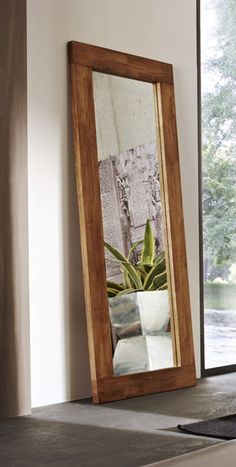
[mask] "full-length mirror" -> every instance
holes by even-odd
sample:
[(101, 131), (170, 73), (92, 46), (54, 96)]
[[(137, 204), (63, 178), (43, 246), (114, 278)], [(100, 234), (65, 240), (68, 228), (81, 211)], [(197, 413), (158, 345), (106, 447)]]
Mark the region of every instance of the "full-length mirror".
[(192, 334), (180, 176), (175, 109), (172, 65), (161, 62), (72, 41), (69, 45), (69, 56), (71, 79), (71, 94), (76, 176), (80, 224), (84, 286), (93, 399), (97, 403), (195, 385), (196, 381)]
[(160, 369), (174, 366), (174, 360), (171, 321), (171, 296), (166, 264), (167, 259), (166, 236), (164, 222), (164, 205), (162, 201), (161, 176), (158, 160), (160, 144), (157, 130), (153, 84), (97, 72), (93, 72), (93, 82), (99, 169), (99, 176), (105, 246), (107, 290), (112, 339), (114, 375), (119, 375)]

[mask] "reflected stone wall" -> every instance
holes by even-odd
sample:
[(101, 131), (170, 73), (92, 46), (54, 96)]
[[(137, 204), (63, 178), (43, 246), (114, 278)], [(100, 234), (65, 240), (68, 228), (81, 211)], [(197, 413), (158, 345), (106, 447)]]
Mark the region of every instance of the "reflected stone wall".
[[(159, 170), (157, 162), (157, 150), (156, 143), (151, 142), (109, 157), (99, 162), (99, 171), (103, 221), (104, 237), (107, 242), (117, 247), (120, 251), (126, 255), (134, 242), (143, 239), (145, 227), (147, 219), (151, 220), (151, 225), (156, 241), (156, 251), (160, 252), (164, 250), (162, 211), (160, 193)], [(119, 264), (113, 261), (111, 256), (106, 251), (106, 262), (107, 278), (116, 281), (120, 281), (121, 279)]]

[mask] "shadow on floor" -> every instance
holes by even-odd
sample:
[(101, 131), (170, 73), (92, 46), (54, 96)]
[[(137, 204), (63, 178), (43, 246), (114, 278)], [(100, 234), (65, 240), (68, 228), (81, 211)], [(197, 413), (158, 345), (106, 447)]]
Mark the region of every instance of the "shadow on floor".
[(77, 466), (92, 467), (136, 467), (199, 449), (214, 444), (209, 440), (176, 436), (171, 433), (158, 431), (157, 434), (141, 432), (134, 429), (133, 431), (124, 429), (99, 427), (73, 420), (73, 423), (39, 419), (32, 416), (6, 420), (0, 423), (0, 465), (6, 467), (28, 467), (57, 466), (70, 467)]
[(25, 417), (7, 420), (0, 422), (0, 467), (41, 467), (45, 466), (66, 467), (138, 467), (216, 444), (223, 441), (216, 439), (191, 435), (179, 432), (176, 428), (177, 424), (182, 424), (202, 419), (236, 412), (236, 400), (235, 395), (236, 373), (213, 377), (201, 380), (196, 387), (192, 388), (98, 405), (94, 405), (90, 399), (53, 405), (34, 409), (31, 417)]

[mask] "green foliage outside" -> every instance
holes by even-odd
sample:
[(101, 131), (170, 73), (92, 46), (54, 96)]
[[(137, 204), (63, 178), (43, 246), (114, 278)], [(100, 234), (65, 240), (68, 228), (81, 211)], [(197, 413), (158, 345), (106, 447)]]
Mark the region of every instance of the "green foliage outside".
[(205, 305), (205, 309), (228, 310), (236, 310), (236, 284), (206, 283), (204, 287), (205, 289), (204, 293)]
[[(212, 77), (214, 83), (207, 92), (204, 92), (202, 100), (202, 165), (203, 175), (202, 179), (203, 201), (203, 226), (205, 269), (205, 281), (211, 281), (218, 277), (228, 280), (229, 268), (236, 261), (236, 54), (236, 0), (208, 0), (207, 4), (216, 12), (217, 25), (214, 31), (216, 42), (215, 49), (206, 65), (208, 77)], [(207, 284), (206, 293), (209, 289)], [(215, 283), (213, 287), (217, 290)]]

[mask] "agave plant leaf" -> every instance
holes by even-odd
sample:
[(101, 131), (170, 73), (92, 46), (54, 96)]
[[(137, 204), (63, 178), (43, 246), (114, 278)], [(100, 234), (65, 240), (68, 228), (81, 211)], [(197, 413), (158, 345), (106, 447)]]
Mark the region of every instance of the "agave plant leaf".
[(158, 256), (155, 264), (157, 268), (158, 274), (164, 271), (166, 271), (166, 261), (165, 254), (164, 252), (162, 253)]
[(140, 278), (133, 265), (131, 265), (124, 255), (121, 254), (116, 248), (104, 241), (104, 245), (113, 256), (122, 263), (123, 268), (125, 268), (128, 274), (130, 279), (134, 284), (136, 289), (142, 289), (142, 283)]
[(114, 298), (112, 297), (118, 296), (116, 295), (120, 292), (118, 291), (116, 291), (118, 290), (110, 287), (107, 287), (107, 293), (109, 298)]
[(153, 263), (153, 264), (157, 264), (159, 262), (164, 258), (165, 258), (165, 251), (164, 251), (160, 253), (156, 256), (155, 257)]
[[(123, 275), (124, 283), (128, 289), (134, 287), (134, 283), (130, 279), (128, 274), (126, 270), (123, 267)], [(139, 244), (143, 243), (143, 240), (138, 240), (140, 241), (135, 242), (130, 249), (126, 260), (130, 262), (133, 253)], [(135, 269), (141, 273), (139, 274), (138, 274), (142, 282), (142, 272), (137, 266), (137, 264), (135, 264)], [(131, 264), (133, 263), (129, 263)]]
[(127, 289), (132, 288), (132, 284), (130, 279), (129, 277), (128, 270), (127, 272), (126, 268), (122, 267), (123, 278), (124, 288)]
[(161, 254), (159, 258), (159, 261), (156, 262), (146, 277), (143, 285), (145, 290), (148, 289), (151, 285), (155, 277), (165, 271), (166, 271), (166, 265), (165, 256), (164, 256)]
[(126, 289), (120, 292), (116, 295), (117, 298), (133, 292), (135, 292), (142, 291), (143, 293), (143, 289), (139, 289), (129, 288), (127, 289)]
[(136, 242), (135, 242), (130, 249), (127, 257), (127, 260), (130, 261), (133, 251), (134, 252), (138, 245), (139, 245), (144, 242), (142, 241), (144, 240), (140, 240)]
[[(156, 256), (155, 253), (155, 241), (149, 220), (147, 220), (144, 235), (144, 239), (138, 241), (133, 244), (129, 251), (127, 258), (116, 248), (106, 242), (103, 243), (113, 258), (108, 261), (114, 261), (119, 263), (123, 276), (123, 283), (119, 284), (111, 281), (107, 282), (108, 297), (121, 296), (136, 291), (142, 291), (147, 290), (151, 291), (158, 290), (163, 290), (167, 288), (167, 279), (166, 268), (165, 251)], [(140, 243), (143, 243), (140, 260), (135, 262), (134, 265), (131, 261), (133, 253)]]
[(136, 264), (136, 267), (143, 273), (144, 273), (145, 276), (149, 273), (153, 266), (145, 264), (140, 261)]
[(123, 263), (127, 264), (127, 263), (131, 265), (133, 265), (133, 263), (132, 263), (125, 258), (125, 261), (118, 260), (113, 258), (106, 258), (106, 260), (111, 262), (118, 263), (122, 265)]
[(167, 276), (166, 271), (165, 271), (160, 274), (154, 277), (154, 278), (151, 285), (146, 289), (145, 290), (153, 291), (156, 290), (160, 290), (160, 287), (167, 283)]
[(139, 275), (142, 282), (143, 284), (148, 274), (145, 269), (142, 265), (137, 265), (136, 263), (135, 267), (138, 272), (139, 270)]
[(119, 284), (108, 280), (107, 283), (107, 287), (113, 289), (118, 290), (116, 291), (121, 291), (125, 289), (125, 286), (123, 284)]
[(144, 241), (142, 250), (141, 255), (141, 262), (142, 264), (152, 266), (155, 255), (155, 244), (154, 235), (153, 235), (149, 219), (148, 219), (146, 223), (145, 231), (144, 236)]

